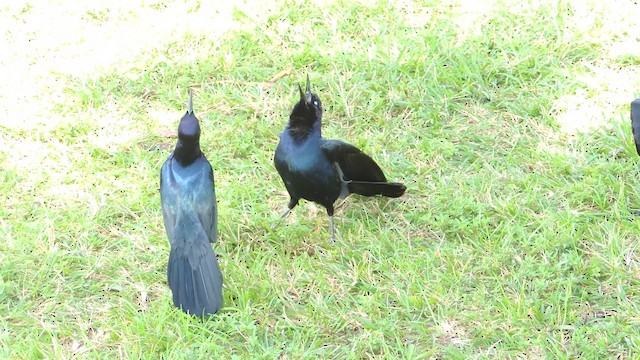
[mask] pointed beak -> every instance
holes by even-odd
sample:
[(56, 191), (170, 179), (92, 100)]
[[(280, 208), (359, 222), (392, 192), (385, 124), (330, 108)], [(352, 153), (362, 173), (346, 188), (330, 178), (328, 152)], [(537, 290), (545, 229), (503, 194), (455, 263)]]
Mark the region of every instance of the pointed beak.
[(306, 104), (310, 104), (311, 102), (311, 94), (310, 85), (310, 81), (308, 73), (307, 74), (306, 85), (305, 102)]
[(299, 91), (300, 95), (300, 102), (303, 102), (308, 109), (308, 103), (306, 99), (306, 96), (302, 89), (300, 85), (298, 84)]
[(193, 114), (193, 107), (192, 94), (192, 90), (190, 87), (189, 92), (189, 99), (187, 113), (189, 114)]

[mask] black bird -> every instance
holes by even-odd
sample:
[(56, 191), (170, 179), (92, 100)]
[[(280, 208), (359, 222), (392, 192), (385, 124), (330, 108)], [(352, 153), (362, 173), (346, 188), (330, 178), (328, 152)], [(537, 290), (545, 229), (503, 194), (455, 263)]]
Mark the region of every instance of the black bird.
[(631, 103), (630, 110), (630, 115), (632, 123), (632, 131), (634, 136), (634, 140), (636, 147), (637, 152), (640, 156), (640, 98), (635, 100)]
[(352, 193), (368, 196), (381, 195), (389, 197), (398, 197), (404, 194), (406, 188), (402, 183), (388, 183), (379, 166), (367, 155), (352, 145), (338, 140), (323, 139), (321, 135), (322, 107), (321, 101), (315, 93), (311, 93), (308, 73), (305, 93), (299, 85), (300, 99), (291, 112), (288, 124), (280, 134), (280, 141), (276, 149), (274, 160), (275, 166), (283, 181), (290, 197), (287, 211), (282, 214), (282, 219), (297, 205), (300, 199), (312, 201), (325, 207), (330, 219), (331, 242), (335, 242), (334, 216), (334, 203), (339, 197), (343, 199)]
[(222, 275), (215, 255), (210, 244), (217, 240), (217, 214), (213, 170), (199, 146), (200, 130), (199, 122), (193, 111), (192, 93), (190, 89), (188, 109), (180, 121), (178, 129), (178, 139), (175, 149), (161, 168), (160, 191), (165, 229), (171, 245), (168, 267), (168, 284), (172, 291), (174, 305), (189, 314), (201, 316), (217, 312), (222, 304)]

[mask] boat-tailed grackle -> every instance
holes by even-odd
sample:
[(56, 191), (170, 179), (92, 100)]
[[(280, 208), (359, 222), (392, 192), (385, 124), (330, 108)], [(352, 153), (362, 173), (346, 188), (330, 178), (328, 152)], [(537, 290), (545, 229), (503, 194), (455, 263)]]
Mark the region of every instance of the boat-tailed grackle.
[(193, 111), (192, 93), (190, 89), (188, 109), (180, 121), (178, 129), (178, 139), (175, 149), (162, 166), (160, 180), (160, 191), (165, 229), (171, 245), (168, 267), (168, 284), (172, 291), (174, 305), (189, 314), (201, 316), (216, 313), (222, 305), (222, 276), (217, 260), (210, 243), (214, 243), (217, 238), (217, 213), (213, 171), (210, 164), (201, 150), (199, 145), (200, 131), (199, 122)]
[(317, 95), (311, 92), (309, 77), (307, 73), (306, 92), (299, 86), (300, 99), (294, 107), (290, 115), (288, 124), (280, 134), (280, 140), (275, 152), (274, 164), (283, 181), (290, 197), (287, 211), (282, 214), (282, 219), (297, 205), (300, 199), (305, 199), (319, 204), (325, 207), (330, 219), (331, 242), (335, 242), (334, 211), (334, 203), (339, 198), (345, 198), (352, 193), (368, 196), (381, 195), (389, 197), (399, 197), (404, 194), (406, 188), (403, 184), (395, 182), (387, 182), (385, 175), (375, 161), (353, 145), (337, 140), (323, 139), (321, 135), (321, 124), (323, 112), (321, 102)]

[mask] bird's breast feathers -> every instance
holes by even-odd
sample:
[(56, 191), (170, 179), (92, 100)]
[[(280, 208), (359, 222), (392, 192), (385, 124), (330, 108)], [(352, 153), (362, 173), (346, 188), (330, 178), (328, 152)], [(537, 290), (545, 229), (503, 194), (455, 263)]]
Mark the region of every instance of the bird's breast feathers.
[(163, 172), (161, 188), (162, 197), (167, 199), (172, 198), (167, 204), (180, 207), (192, 207), (198, 210), (204, 210), (215, 204), (215, 194), (212, 170), (209, 164), (198, 164), (201, 166), (194, 166), (195, 164), (185, 167), (181, 166), (173, 159), (171, 166), (167, 167)]

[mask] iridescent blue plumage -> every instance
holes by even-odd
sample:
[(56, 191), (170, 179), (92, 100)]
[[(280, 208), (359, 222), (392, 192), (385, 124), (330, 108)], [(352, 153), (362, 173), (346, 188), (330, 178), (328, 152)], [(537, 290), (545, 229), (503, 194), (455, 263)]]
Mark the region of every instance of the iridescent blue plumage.
[(322, 105), (318, 96), (310, 91), (310, 82), (307, 74), (306, 92), (299, 86), (300, 100), (293, 108), (288, 124), (280, 135), (280, 141), (276, 149), (274, 160), (275, 166), (283, 181), (290, 196), (288, 209), (282, 216), (286, 216), (298, 203), (301, 198), (315, 202), (325, 207), (330, 219), (331, 241), (335, 241), (335, 233), (333, 221), (334, 203), (339, 197), (344, 198), (352, 193), (368, 196), (381, 195), (391, 197), (400, 197), (407, 188), (399, 183), (389, 183), (378, 165), (368, 156), (355, 147), (342, 141), (323, 139), (321, 135)]
[(173, 294), (174, 305), (188, 313), (200, 316), (217, 312), (222, 305), (222, 275), (215, 255), (210, 244), (215, 242), (217, 237), (217, 213), (213, 171), (207, 159), (201, 151), (199, 146), (200, 130), (198, 120), (193, 112), (191, 91), (190, 94), (189, 107), (179, 124), (176, 148), (163, 165), (161, 171), (160, 189), (165, 229), (171, 245), (168, 268), (168, 282)]

